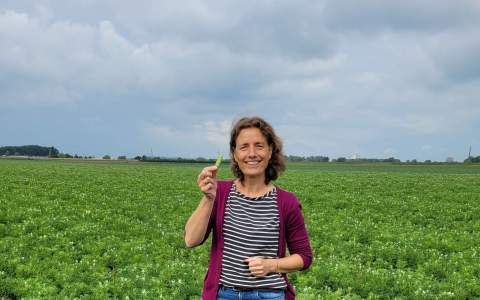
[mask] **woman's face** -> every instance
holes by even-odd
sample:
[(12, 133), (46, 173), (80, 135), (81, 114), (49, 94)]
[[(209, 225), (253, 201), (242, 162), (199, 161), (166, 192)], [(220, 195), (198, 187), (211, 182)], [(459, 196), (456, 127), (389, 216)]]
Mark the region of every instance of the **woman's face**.
[(234, 151), (234, 158), (245, 177), (265, 177), (265, 172), (272, 154), (272, 150), (267, 141), (266, 138), (258, 128), (247, 128), (241, 130), (236, 140), (236, 147)]

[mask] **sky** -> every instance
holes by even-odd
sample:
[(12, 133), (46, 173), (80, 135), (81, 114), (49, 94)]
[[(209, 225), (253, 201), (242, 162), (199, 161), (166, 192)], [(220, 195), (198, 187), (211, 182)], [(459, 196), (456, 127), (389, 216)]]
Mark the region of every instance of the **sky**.
[(473, 156), (480, 155), (480, 0), (438, 0), (280, 1), (120, 1), (116, 0), (52, 1), (1, 0), (0, 8), (0, 146), (29, 145), (55, 146), (63, 153), (95, 156), (146, 155), (169, 157), (215, 157), (219, 151), (228, 157), (229, 132), (234, 121), (244, 116), (261, 116), (272, 125), (284, 144), (284, 153), (288, 155), (342, 157), (389, 158), (445, 161), (448, 156), (463, 162), (471, 146)]

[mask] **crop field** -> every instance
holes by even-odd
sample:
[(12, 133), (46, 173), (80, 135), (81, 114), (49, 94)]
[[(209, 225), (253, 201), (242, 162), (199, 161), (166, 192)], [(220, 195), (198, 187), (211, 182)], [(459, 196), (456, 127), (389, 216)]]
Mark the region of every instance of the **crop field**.
[[(186, 248), (183, 241), (183, 226), (202, 196), (196, 185), (196, 176), (205, 165), (197, 164), (14, 160), (0, 159), (0, 299), (199, 299), (208, 260), (209, 240), (202, 246), (192, 249)], [(295, 286), (298, 299), (480, 299), (480, 165), (400, 165), (378, 164), (364, 165), (321, 163), (297, 163), (288, 165), (288, 170), (276, 183), (283, 188), (295, 192), (301, 203), (314, 252), (314, 262), (309, 271), (290, 273), (289, 278)], [(231, 178), (229, 168), (223, 164), (219, 177)]]

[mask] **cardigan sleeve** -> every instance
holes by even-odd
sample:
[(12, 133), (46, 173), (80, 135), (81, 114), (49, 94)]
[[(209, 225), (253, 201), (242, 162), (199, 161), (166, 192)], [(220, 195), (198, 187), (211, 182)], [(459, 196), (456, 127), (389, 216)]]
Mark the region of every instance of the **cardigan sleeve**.
[(303, 261), (303, 266), (302, 270), (308, 269), (312, 262), (313, 255), (307, 231), (305, 225), (303, 216), (301, 210), (301, 205), (297, 198), (293, 196), (292, 203), (286, 217), (286, 240), (290, 255), (291, 254), (299, 254)]

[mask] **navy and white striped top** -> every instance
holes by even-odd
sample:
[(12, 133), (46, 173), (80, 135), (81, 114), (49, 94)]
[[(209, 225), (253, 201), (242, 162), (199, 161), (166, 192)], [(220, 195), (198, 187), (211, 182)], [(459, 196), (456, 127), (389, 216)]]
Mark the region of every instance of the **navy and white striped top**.
[(286, 288), (286, 283), (283, 277), (278, 273), (271, 273), (263, 277), (258, 278), (251, 274), (248, 267), (248, 263), (243, 261), (248, 257), (259, 256), (266, 258), (277, 258), (279, 234), (279, 215), (277, 203), (277, 192), (275, 188), (261, 197), (252, 198), (244, 195), (236, 190), (235, 184), (233, 184), (227, 200), (225, 211), (223, 230), (224, 234), (224, 244), (220, 282), (222, 284), (229, 287), (256, 288), (268, 288), (281, 289)]

